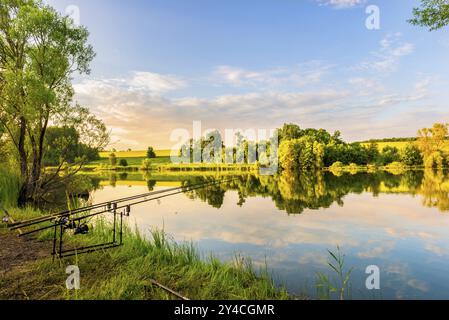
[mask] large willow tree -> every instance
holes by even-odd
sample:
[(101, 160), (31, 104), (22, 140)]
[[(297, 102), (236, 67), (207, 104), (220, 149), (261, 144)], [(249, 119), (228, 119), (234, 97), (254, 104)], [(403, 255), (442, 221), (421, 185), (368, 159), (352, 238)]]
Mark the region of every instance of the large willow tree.
[(107, 134), (104, 124), (89, 113), (87, 109), (75, 105), (72, 100), (74, 93), (70, 77), (75, 73), (86, 74), (90, 72), (89, 65), (95, 55), (91, 46), (87, 43), (88, 31), (83, 27), (75, 26), (72, 20), (59, 14), (52, 8), (37, 0), (1, 0), (0, 7), (0, 124), (4, 133), (1, 140), (10, 144), (18, 166), (20, 170), (22, 184), (18, 203), (23, 204), (36, 198), (57, 175), (45, 176), (43, 172), (42, 163), (45, 147), (45, 137), (49, 126), (59, 125), (76, 127), (89, 145), (100, 147), (107, 143)]

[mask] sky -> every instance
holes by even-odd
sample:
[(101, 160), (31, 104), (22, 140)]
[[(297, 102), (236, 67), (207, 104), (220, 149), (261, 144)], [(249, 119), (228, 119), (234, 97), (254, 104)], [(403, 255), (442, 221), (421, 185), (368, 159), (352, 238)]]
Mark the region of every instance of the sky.
[[(432, 126), (434, 122), (449, 122), (449, 58), (449, 27), (435, 32), (408, 24), (413, 8), (419, 4), (417, 0), (155, 0), (46, 0), (59, 11), (69, 14), (90, 30), (89, 40), (97, 54), (91, 65), (91, 75), (74, 76), (75, 99), (105, 121), (111, 132), (111, 148), (141, 150), (150, 145), (158, 149), (171, 149), (176, 142), (170, 139), (175, 129), (185, 129), (191, 132), (194, 121), (201, 121), (202, 129), (267, 130), (279, 127), (286, 123), (296, 123), (303, 128), (314, 127), (332, 131), (339, 130), (346, 141), (358, 141), (378, 138), (415, 136), (419, 128)], [(372, 5), (379, 9), (379, 29), (367, 28), (366, 21), (371, 15), (365, 11)]]

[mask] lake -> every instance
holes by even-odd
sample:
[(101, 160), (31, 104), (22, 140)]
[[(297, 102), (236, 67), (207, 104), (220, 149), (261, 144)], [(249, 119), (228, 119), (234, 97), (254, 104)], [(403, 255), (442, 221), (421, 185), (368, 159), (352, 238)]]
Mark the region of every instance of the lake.
[[(224, 261), (232, 260), (236, 255), (250, 258), (256, 267), (267, 267), (277, 284), (283, 285), (293, 294), (305, 293), (316, 298), (316, 272), (322, 272), (332, 278), (334, 274), (327, 264), (329, 257), (328, 249), (335, 251), (338, 245), (345, 255), (347, 268), (354, 268), (351, 278), (351, 299), (449, 299), (449, 178), (446, 171), (408, 171), (403, 172), (353, 173), (332, 173), (284, 174), (274, 177), (247, 175), (238, 176), (232, 181), (146, 203), (133, 207), (129, 224), (137, 226), (142, 233), (149, 235), (151, 228), (162, 228), (177, 241), (192, 241), (205, 257), (211, 253)], [(208, 174), (192, 176), (130, 173), (107, 174), (89, 176), (97, 186), (91, 197), (94, 203), (185, 185), (224, 178)], [(380, 268), (380, 290), (367, 290), (365, 269), (372, 264)]]

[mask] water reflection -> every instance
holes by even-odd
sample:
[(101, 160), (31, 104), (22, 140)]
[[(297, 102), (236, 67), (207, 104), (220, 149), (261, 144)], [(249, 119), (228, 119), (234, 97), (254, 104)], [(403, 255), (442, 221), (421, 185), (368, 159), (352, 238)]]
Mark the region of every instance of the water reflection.
[[(382, 269), (382, 290), (375, 297), (392, 298), (449, 298), (449, 276), (446, 271), (449, 267), (449, 215), (443, 214), (449, 210), (449, 178), (446, 171), (420, 171), (362, 173), (339, 173), (321, 172), (313, 174), (284, 174), (273, 177), (252, 175), (236, 176), (235, 180), (182, 194), (163, 200), (159, 203), (153, 202), (134, 208), (133, 221), (144, 233), (153, 227), (163, 227), (178, 240), (194, 241), (205, 252), (212, 252), (223, 260), (231, 259), (236, 252), (251, 257), (256, 265), (267, 265), (273, 270), (278, 282), (285, 284), (290, 291), (298, 293), (304, 291), (306, 286), (313, 288), (316, 271), (326, 271), (326, 250), (341, 246), (347, 255), (347, 264), (354, 267), (353, 298), (370, 298), (374, 295), (364, 287), (366, 265), (375, 264)], [(138, 173), (130, 173), (125, 177), (112, 174), (92, 177), (99, 180), (100, 189), (93, 193), (94, 203), (163, 188), (215, 181), (224, 178), (219, 176), (142, 175)]]

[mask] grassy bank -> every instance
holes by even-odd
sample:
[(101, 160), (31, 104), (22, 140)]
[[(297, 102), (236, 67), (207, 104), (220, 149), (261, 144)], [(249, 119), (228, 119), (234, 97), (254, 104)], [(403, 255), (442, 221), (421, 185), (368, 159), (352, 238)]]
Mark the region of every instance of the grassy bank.
[[(162, 231), (152, 230), (149, 240), (127, 227), (124, 234), (124, 245), (120, 247), (53, 261), (50, 257), (35, 262), (33, 261), (11, 271), (0, 277), (0, 299), (131, 299), (135, 300), (150, 299), (174, 299), (174, 296), (159, 288), (150, 284), (151, 278), (191, 299), (285, 299), (290, 298), (285, 290), (277, 288), (273, 283), (266, 269), (256, 270), (248, 260), (237, 258), (232, 262), (224, 263), (211, 256), (202, 257), (191, 243), (178, 244)], [(111, 241), (111, 225), (103, 220), (97, 220), (88, 235), (79, 236), (65, 235), (65, 247), (78, 248), (85, 245), (93, 245)], [(76, 265), (80, 268), (81, 278), (81, 289), (73, 292), (66, 290), (65, 283), (67, 277), (65, 270), (68, 265)], [(10, 207), (10, 213), (18, 221), (41, 215), (39, 211), (31, 208), (21, 209)], [(38, 239), (48, 246), (52, 237), (52, 230), (40, 235)], [(0, 233), (10, 232), (3, 228)]]
[[(0, 279), (0, 299), (7, 299), (23, 292), (23, 298), (38, 299), (114, 299), (173, 299), (174, 297), (161, 289), (150, 285), (149, 280), (153, 279), (192, 299), (284, 299), (289, 298), (285, 291), (276, 289), (266, 273), (257, 274), (249, 263), (237, 259), (232, 263), (224, 264), (214, 258), (202, 259), (191, 244), (177, 244), (161, 232), (154, 231), (151, 240), (145, 239), (138, 234), (126, 232), (124, 239), (125, 243), (122, 247), (53, 262), (49, 259), (42, 260), (11, 272)], [(68, 246), (78, 246), (106, 241), (110, 228), (104, 225), (96, 227), (92, 234), (83, 239), (70, 239)], [(67, 292), (64, 285), (66, 277), (65, 268), (69, 265), (77, 265), (81, 272), (81, 289), (73, 294)]]

